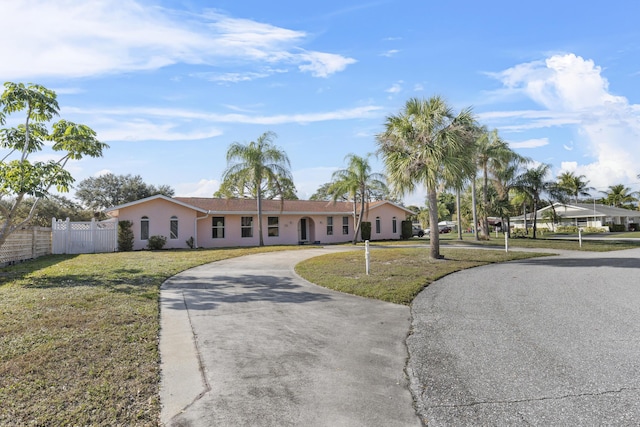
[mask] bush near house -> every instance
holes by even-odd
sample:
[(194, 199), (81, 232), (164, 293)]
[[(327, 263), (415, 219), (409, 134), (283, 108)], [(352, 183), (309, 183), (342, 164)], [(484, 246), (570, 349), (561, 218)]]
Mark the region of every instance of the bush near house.
[(133, 223), (127, 220), (123, 220), (118, 222), (118, 251), (124, 252), (133, 250), (134, 240), (134, 236), (131, 228), (132, 228)]
[(167, 239), (165, 236), (159, 235), (153, 235), (155, 236), (150, 236), (148, 240), (147, 246), (149, 250), (159, 250), (163, 249), (166, 243)]
[(622, 232), (626, 231), (626, 228), (624, 224), (613, 224), (609, 225), (609, 231), (612, 232)]
[(401, 222), (401, 239), (406, 240), (412, 237), (412, 221), (410, 220), (405, 220)]
[(361, 225), (361, 237), (363, 241), (370, 240), (371, 240), (371, 234), (372, 226), (371, 222), (365, 222), (363, 221)]

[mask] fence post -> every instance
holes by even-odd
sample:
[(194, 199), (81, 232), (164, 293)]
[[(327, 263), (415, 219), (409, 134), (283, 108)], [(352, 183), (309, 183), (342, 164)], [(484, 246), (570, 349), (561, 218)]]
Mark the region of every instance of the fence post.
[(91, 253), (96, 253), (96, 224), (95, 217), (92, 217), (90, 225), (90, 229), (91, 247)]
[(70, 220), (67, 216), (65, 223), (66, 224), (65, 241), (65, 252), (63, 253), (67, 254), (70, 252), (71, 238), (71, 231)]
[(31, 244), (31, 256), (34, 260), (36, 258), (37, 250), (37, 237), (38, 231), (36, 226), (32, 227)]

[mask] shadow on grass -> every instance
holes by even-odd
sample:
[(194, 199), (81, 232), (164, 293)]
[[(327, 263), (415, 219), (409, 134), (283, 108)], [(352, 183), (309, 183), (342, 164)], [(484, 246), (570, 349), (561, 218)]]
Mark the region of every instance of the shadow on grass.
[(0, 287), (11, 281), (24, 279), (27, 275), (31, 274), (41, 269), (45, 269), (78, 256), (76, 253), (71, 255), (49, 255), (40, 257), (36, 259), (29, 260), (11, 265), (0, 268)]
[(533, 258), (514, 261), (516, 263), (521, 263), (533, 265), (541, 265), (568, 268), (575, 267), (603, 267), (626, 268), (640, 268), (640, 258), (621, 257), (599, 258), (568, 258), (564, 257), (560, 258), (556, 257), (542, 257), (540, 258)]
[(292, 278), (264, 275), (217, 276), (209, 278), (197, 277), (186, 275), (179, 275), (173, 277), (163, 284), (162, 304), (163, 308), (179, 310), (209, 310), (214, 309), (223, 304), (261, 302), (302, 304), (311, 302), (331, 300), (331, 296), (323, 292), (310, 292), (294, 282)]

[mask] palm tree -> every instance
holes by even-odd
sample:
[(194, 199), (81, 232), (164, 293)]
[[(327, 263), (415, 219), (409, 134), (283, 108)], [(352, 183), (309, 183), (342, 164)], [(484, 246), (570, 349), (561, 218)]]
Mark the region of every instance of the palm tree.
[(560, 191), (568, 195), (577, 204), (579, 197), (584, 196), (582, 197), (590, 196), (590, 191), (595, 188), (588, 186), (589, 181), (585, 181), (585, 175), (577, 175), (573, 172), (565, 172), (557, 177), (557, 186)]
[(504, 168), (509, 166), (511, 162), (523, 163), (529, 160), (511, 150), (507, 142), (500, 137), (496, 129), (490, 132), (484, 131), (478, 139), (476, 143), (476, 156), (478, 167), (482, 172), (483, 204), (485, 214), (482, 219), (482, 228), (483, 238), (489, 239), (488, 226), (488, 218), (486, 214), (493, 211), (490, 205), (488, 195), (490, 173), (494, 178)]
[(500, 214), (503, 221), (503, 228), (510, 237), (510, 221), (511, 211), (510, 193), (512, 189), (516, 188), (521, 164), (519, 156), (514, 158), (499, 169), (494, 172), (494, 182), (498, 195), (498, 201)]
[(223, 175), (223, 182), (221, 186), (227, 188), (246, 189), (249, 196), (255, 196), (257, 204), (257, 215), (259, 239), (259, 245), (264, 247), (262, 227), (262, 194), (266, 187), (274, 189), (281, 195), (282, 200), (285, 188), (283, 184), (287, 184), (292, 182), (289, 159), (285, 152), (272, 144), (273, 139), (277, 136), (274, 132), (269, 131), (264, 133), (255, 141), (245, 144), (235, 142), (229, 147), (226, 155), (228, 166)]
[(547, 164), (541, 164), (538, 166), (527, 170), (517, 179), (516, 187), (527, 194), (533, 202), (533, 213), (534, 217), (533, 230), (533, 238), (536, 239), (537, 225), (537, 211), (541, 198), (542, 193), (549, 187), (550, 183), (546, 181), (546, 177), (549, 173), (551, 167)]
[[(386, 191), (386, 185), (384, 182), (384, 175), (377, 173), (372, 173), (370, 165), (368, 160), (370, 156), (362, 157), (352, 154), (348, 154), (345, 158), (348, 164), (347, 168), (334, 172), (332, 176), (332, 182), (328, 189), (328, 193), (331, 194), (334, 202), (346, 194), (349, 196), (353, 203), (353, 214), (355, 226), (353, 240), (353, 244), (356, 244), (365, 213), (365, 207), (370, 200), (373, 192)], [(360, 207), (359, 214), (357, 212), (357, 208), (358, 202)]]
[[(437, 230), (438, 218), (438, 204), (437, 189), (440, 184), (456, 182), (471, 175), (474, 168), (472, 152), (473, 148), (469, 134), (475, 121), (470, 109), (464, 109), (457, 116), (441, 97), (435, 96), (427, 100), (414, 98), (409, 99), (399, 114), (386, 117), (385, 131), (377, 136), (379, 151), (383, 156), (389, 181), (396, 193), (402, 195), (415, 190), (417, 185), (422, 185), (426, 188), (429, 213), (429, 223), (431, 231)], [(433, 231), (430, 238), (430, 258), (435, 259), (441, 258), (439, 251), (439, 234)]]
[(605, 196), (603, 202), (616, 207), (627, 208), (634, 208), (633, 203), (637, 202), (638, 192), (633, 191), (628, 187), (627, 187), (622, 184), (616, 184), (618, 185), (608, 186), (609, 190), (600, 192), (606, 195)]

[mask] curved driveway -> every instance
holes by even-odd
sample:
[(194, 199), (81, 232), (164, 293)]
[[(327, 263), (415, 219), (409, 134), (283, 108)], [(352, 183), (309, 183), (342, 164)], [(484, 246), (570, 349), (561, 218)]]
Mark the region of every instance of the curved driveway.
[(640, 425), (640, 249), (607, 253), (570, 252), (557, 256), (485, 266), (452, 274), (430, 285), (416, 299), (411, 308), (345, 295), (318, 287), (296, 276), (292, 267), (302, 259), (336, 250), (337, 248), (262, 254), (219, 262), (191, 269), (164, 283), (161, 296), (162, 422), (178, 426), (241, 425), (264, 426), (420, 426), (415, 410), (431, 426), (470, 425)]
[(405, 339), (410, 326), (410, 311), (408, 307), (343, 294), (315, 286), (295, 275), (292, 267), (303, 259), (327, 253), (326, 248), (309, 250), (267, 253), (222, 261), (191, 269), (171, 278), (163, 285), (161, 293), (161, 331), (160, 342), (162, 378), (161, 386), (162, 422), (167, 425), (184, 426), (420, 426), (404, 372), (407, 356)]
[(569, 253), (557, 257), (539, 258), (482, 267), (455, 273), (429, 286), (414, 300), (412, 334), (407, 340), (410, 356), (408, 371), (419, 414), (432, 426), (467, 425), (601, 425), (640, 426), (640, 249), (606, 253)]

